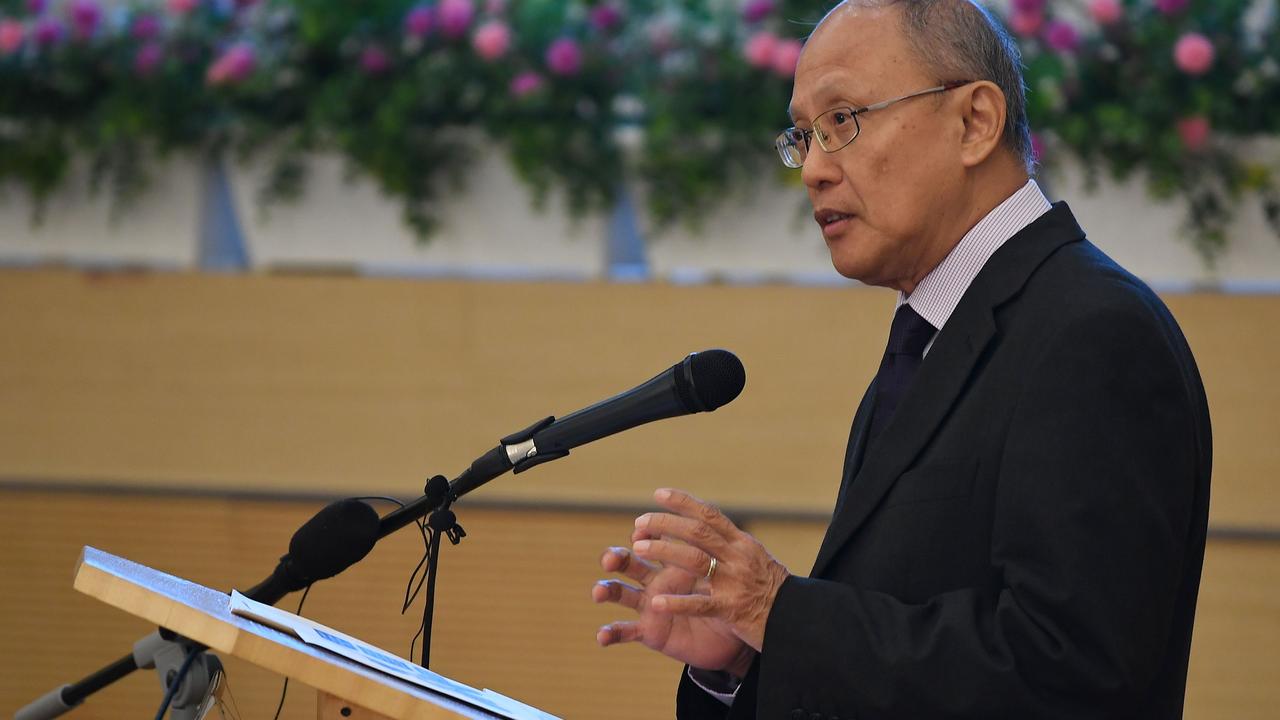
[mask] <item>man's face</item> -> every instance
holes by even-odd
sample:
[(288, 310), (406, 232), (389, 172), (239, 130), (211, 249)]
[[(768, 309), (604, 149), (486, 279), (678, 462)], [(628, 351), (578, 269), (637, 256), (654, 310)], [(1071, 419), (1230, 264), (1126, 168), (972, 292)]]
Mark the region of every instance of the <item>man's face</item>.
[[(956, 152), (963, 128), (959, 113), (946, 111), (952, 92), (908, 100), (860, 115), (861, 133), (851, 144), (831, 154), (824, 151), (813, 141), (801, 173), (836, 270), (846, 277), (908, 291), (943, 258), (957, 239), (944, 236), (963, 207), (963, 170)], [(933, 87), (950, 78), (931, 77), (907, 45), (895, 10), (845, 6), (837, 10), (817, 29), (806, 46), (797, 68), (790, 110), (796, 127), (809, 128), (817, 115), (837, 106), (864, 106)]]

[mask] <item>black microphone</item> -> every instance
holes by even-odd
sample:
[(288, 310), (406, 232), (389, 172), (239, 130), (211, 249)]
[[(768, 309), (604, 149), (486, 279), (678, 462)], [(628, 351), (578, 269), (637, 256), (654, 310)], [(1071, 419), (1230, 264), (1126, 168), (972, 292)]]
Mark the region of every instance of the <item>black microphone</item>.
[(519, 432), (501, 439), (500, 445), (479, 458), (449, 486), (453, 500), (513, 468), (519, 473), (541, 463), (565, 457), (573, 448), (639, 425), (661, 419), (714, 410), (734, 400), (745, 386), (745, 370), (739, 359), (727, 350), (714, 349), (690, 354), (678, 363), (643, 384), (559, 419), (548, 417)]
[(269, 577), (245, 593), (251, 599), (271, 605), (289, 593), (300, 590), (317, 581), (333, 577), (365, 557), (372, 549), (379, 538), (380, 519), (376, 511), (366, 503), (353, 499), (345, 499), (329, 504), (298, 529), (291, 538), (288, 553), (281, 557), (277, 566)]

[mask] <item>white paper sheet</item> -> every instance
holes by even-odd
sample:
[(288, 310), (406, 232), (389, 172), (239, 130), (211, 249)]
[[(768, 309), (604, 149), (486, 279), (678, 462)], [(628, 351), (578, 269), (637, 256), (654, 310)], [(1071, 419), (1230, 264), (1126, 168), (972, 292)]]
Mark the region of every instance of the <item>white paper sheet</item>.
[(416, 685), (448, 696), (511, 720), (558, 720), (558, 718), (488, 689), (481, 691), (449, 679), (354, 637), (286, 611), (253, 600), (233, 590), (229, 606), (233, 614), (248, 618), (293, 635), (309, 645), (320, 647), (372, 669), (391, 675)]

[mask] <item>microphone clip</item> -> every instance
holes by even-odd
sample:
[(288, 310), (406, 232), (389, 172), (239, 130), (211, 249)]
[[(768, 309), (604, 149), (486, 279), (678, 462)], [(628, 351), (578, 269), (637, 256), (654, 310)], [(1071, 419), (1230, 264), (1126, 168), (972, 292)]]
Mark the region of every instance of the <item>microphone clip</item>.
[(543, 463), (569, 456), (569, 450), (563, 450), (543, 453), (539, 451), (534, 441), (535, 435), (555, 423), (556, 419), (553, 415), (538, 421), (526, 428), (501, 439), (500, 443), (507, 451), (512, 463), (513, 473), (517, 474)]

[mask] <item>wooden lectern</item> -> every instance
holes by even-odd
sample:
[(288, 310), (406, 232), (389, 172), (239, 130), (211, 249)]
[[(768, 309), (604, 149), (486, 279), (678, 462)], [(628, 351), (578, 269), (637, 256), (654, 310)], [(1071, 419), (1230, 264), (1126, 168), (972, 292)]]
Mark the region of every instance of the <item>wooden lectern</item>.
[(230, 613), (229, 595), (90, 547), (83, 548), (74, 579), (74, 589), (200, 643), (220, 654), (238, 657), (312, 687), (318, 691), (318, 717), (322, 720), (406, 720), (501, 719), (507, 716), (484, 710), (443, 694), (432, 691), (307, 644), (292, 635)]

